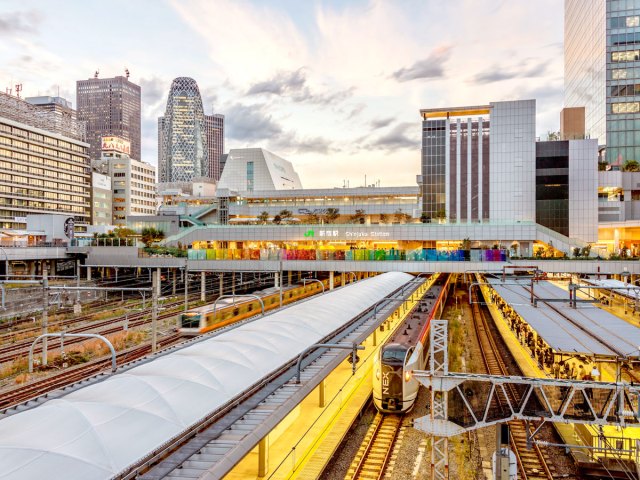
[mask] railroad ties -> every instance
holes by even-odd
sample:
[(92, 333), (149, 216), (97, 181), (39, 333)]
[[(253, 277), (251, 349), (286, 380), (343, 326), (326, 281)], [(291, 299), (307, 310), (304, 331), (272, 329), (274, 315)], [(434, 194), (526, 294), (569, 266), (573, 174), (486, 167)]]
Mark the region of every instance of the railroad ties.
[[(512, 421), (508, 424), (510, 428), (510, 443), (518, 464), (519, 478), (531, 480), (553, 480), (554, 465), (549, 465), (539, 446), (534, 443), (532, 449), (528, 449), (527, 442), (526, 424), (522, 421)], [(475, 298), (472, 308), (472, 316), (479, 344), (481, 349), (486, 372), (493, 375), (509, 375), (508, 369), (498, 352), (497, 347), (489, 329), (487, 321)], [(518, 405), (522, 402), (519, 393), (516, 389), (509, 389), (512, 404)]]
[(391, 478), (393, 467), (397, 453), (397, 448), (400, 444), (404, 431), (402, 423), (404, 415), (385, 415), (377, 413), (349, 469), (345, 478), (349, 480), (370, 479), (379, 480), (385, 478)]

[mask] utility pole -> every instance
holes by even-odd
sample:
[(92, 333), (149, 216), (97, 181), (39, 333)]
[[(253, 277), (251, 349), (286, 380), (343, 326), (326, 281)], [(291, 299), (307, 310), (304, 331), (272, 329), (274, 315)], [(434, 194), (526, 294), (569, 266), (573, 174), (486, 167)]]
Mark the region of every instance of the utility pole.
[(154, 270), (152, 274), (152, 353), (155, 353), (157, 350), (157, 325), (158, 303), (158, 294), (159, 274), (158, 270)]
[[(42, 274), (43, 272), (43, 303), (42, 326), (42, 334), (45, 335), (48, 333), (48, 313), (49, 301), (48, 297), (49, 293), (48, 288), (48, 275), (46, 261), (43, 265)], [(48, 338), (43, 336), (42, 353), (42, 365), (45, 366), (47, 365), (47, 358)]]
[(186, 312), (188, 309), (188, 288), (189, 278), (188, 267), (185, 263), (184, 278), (185, 287), (184, 296), (184, 311)]

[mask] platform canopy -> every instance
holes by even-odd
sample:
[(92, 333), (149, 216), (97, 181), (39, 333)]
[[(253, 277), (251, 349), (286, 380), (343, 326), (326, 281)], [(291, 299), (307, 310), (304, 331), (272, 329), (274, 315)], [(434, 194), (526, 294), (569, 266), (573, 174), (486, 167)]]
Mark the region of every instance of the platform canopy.
[(50, 479), (81, 480), (108, 479), (122, 472), (162, 445), (211, 414), (269, 374), (295, 358), (307, 347), (318, 342), (414, 278), (408, 274), (396, 272), (376, 276), (294, 305), (216, 336), (178, 350), (34, 408), (0, 419), (0, 479)]
[[(566, 303), (554, 302), (549, 304), (554, 308), (539, 301), (536, 308), (530, 304), (529, 284), (523, 282), (523, 286), (504, 284), (498, 279), (488, 279), (492, 286), (505, 302), (511, 306), (525, 322), (529, 324), (546, 343), (557, 353), (580, 354), (603, 357), (638, 357), (640, 345), (640, 329), (603, 309), (591, 304), (579, 304), (576, 309), (569, 307), (567, 291), (549, 282), (537, 282), (534, 287), (535, 294), (542, 299), (567, 299)], [(558, 309), (559, 313), (552, 308)]]

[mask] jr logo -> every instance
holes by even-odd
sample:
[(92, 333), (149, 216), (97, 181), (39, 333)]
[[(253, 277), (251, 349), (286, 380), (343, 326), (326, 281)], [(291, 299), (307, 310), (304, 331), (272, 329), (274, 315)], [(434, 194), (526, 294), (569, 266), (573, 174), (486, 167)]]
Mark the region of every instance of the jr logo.
[(304, 234), (304, 237), (314, 237), (314, 230), (310, 229), (311, 230), (307, 230)]

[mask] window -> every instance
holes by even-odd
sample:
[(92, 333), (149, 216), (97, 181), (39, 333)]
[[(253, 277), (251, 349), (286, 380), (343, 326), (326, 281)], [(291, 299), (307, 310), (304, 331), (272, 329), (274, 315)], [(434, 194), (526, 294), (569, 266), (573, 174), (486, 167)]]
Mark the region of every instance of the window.
[(624, 62), (635, 61), (640, 60), (640, 50), (628, 50), (630, 51), (612, 52), (611, 57), (612, 62)]
[(640, 112), (640, 102), (628, 102), (626, 103), (612, 103), (612, 114), (636, 113)]
[(627, 77), (627, 70), (625, 69), (615, 69), (613, 70), (612, 71), (612, 79), (616, 80), (619, 79), (626, 79)]
[(630, 16), (626, 17), (626, 27), (636, 27), (640, 26), (640, 16)]

